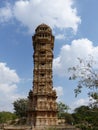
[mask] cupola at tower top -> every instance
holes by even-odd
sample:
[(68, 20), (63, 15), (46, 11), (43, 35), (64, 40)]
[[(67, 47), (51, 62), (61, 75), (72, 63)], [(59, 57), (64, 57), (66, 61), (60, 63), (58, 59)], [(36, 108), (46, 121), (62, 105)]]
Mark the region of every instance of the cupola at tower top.
[[(52, 34), (52, 30), (48, 25), (44, 24), (40, 24), (35, 30), (35, 33), (32, 37), (34, 50), (39, 47), (38, 46), (37, 44), (40, 44), (42, 46), (42, 44), (45, 45), (47, 46), (43, 46), (43, 47), (47, 49), (49, 45), (50, 47), (51, 45), (51, 49), (53, 49), (54, 45), (54, 36)], [(40, 48), (41, 50), (41, 47)]]
[(52, 33), (52, 32), (51, 28), (47, 25), (43, 23), (44, 24), (40, 24), (35, 30), (36, 33), (45, 32)]

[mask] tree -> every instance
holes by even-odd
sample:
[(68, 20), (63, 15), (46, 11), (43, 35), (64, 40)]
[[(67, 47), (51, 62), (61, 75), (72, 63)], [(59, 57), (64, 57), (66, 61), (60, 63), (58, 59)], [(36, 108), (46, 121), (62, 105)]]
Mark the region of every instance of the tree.
[(69, 68), (68, 71), (70, 72), (71, 76), (69, 78), (70, 80), (74, 80), (78, 81), (77, 87), (74, 89), (75, 93), (75, 97), (76, 96), (80, 93), (81, 93), (83, 87), (87, 88), (88, 90), (88, 96), (91, 98), (89, 99), (94, 101), (92, 102), (91, 102), (89, 106), (82, 106), (79, 108), (75, 109), (75, 113), (73, 115), (76, 124), (79, 124), (82, 129), (83, 130), (97, 130), (98, 128), (98, 71), (96, 65), (95, 67), (96, 63), (91, 55), (90, 57), (89, 55), (89, 59), (88, 60), (79, 58), (77, 58), (78, 60), (78, 64), (75, 66)]
[(76, 108), (73, 114), (72, 115), (74, 119), (74, 124), (75, 124), (83, 130), (97, 130), (98, 128), (98, 109), (97, 107), (97, 111), (93, 111), (93, 108), (91, 108), (88, 106), (81, 106), (77, 108)]
[(19, 99), (15, 101), (14, 101), (13, 105), (14, 105), (15, 114), (20, 117), (26, 117), (27, 115), (27, 111), (28, 99)]
[(57, 106), (58, 104), (58, 118), (60, 118), (60, 119), (65, 117), (65, 114), (64, 116), (65, 112), (67, 112), (69, 109), (69, 107), (63, 103), (62, 102), (58, 102)]
[(64, 113), (65, 123), (72, 125), (73, 125), (74, 119), (72, 115), (72, 114), (66, 112)]
[(75, 66), (69, 68), (68, 70), (71, 75), (69, 78), (71, 80), (77, 80), (78, 82), (77, 88), (74, 89), (75, 93), (75, 97), (76, 96), (80, 93), (81, 93), (82, 88), (85, 87), (89, 89), (88, 95), (94, 99), (95, 101), (96, 99), (96, 104), (98, 108), (98, 71), (95, 66), (96, 62), (94, 60), (92, 56), (89, 56), (88, 60), (80, 58), (76, 58), (78, 59), (78, 64)]
[(6, 123), (8, 121), (16, 119), (16, 115), (10, 112), (7, 112), (3, 111), (1, 112), (0, 113), (0, 123)]

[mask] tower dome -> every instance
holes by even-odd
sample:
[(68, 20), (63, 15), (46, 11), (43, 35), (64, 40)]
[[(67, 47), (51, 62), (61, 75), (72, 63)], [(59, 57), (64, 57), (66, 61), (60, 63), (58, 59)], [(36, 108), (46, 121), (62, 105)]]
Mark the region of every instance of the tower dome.
[(35, 30), (36, 33), (43, 32), (45, 32), (52, 33), (52, 32), (51, 28), (47, 25), (43, 23), (44, 24), (40, 24)]

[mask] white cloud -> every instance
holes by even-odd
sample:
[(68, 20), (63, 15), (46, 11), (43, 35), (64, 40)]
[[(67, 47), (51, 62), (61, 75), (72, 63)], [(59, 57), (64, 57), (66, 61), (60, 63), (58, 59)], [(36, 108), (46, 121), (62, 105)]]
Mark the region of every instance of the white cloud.
[(5, 111), (3, 110), (8, 111), (12, 111), (12, 102), (17, 99), (17, 98), (22, 96), (23, 95), (19, 95), (17, 92), (18, 86), (17, 88), (17, 83), (19, 83), (20, 79), (15, 70), (9, 68), (6, 64), (7, 63), (0, 63), (0, 111)]
[(54, 91), (55, 89), (58, 97), (57, 101), (58, 99), (58, 102), (63, 95), (63, 87), (59, 86), (55, 87), (54, 86)]
[(0, 21), (1, 23), (6, 22), (7, 22), (11, 19), (13, 15), (12, 14), (12, 10), (10, 4), (6, 4), (6, 7), (0, 8)]
[(88, 106), (89, 104), (94, 102), (93, 98), (91, 101), (90, 98), (81, 98), (75, 101), (71, 104), (71, 110), (74, 111), (74, 109), (79, 107), (82, 106)]
[(77, 59), (78, 57), (83, 58), (85, 58), (89, 56), (87, 55), (91, 55), (95, 58), (94, 59), (98, 61), (98, 46), (94, 47), (93, 44), (93, 42), (87, 39), (80, 39), (76, 40), (73, 40), (71, 44), (71, 45), (66, 44), (63, 46), (62, 46), (59, 56), (54, 59), (53, 64), (54, 74), (65, 76), (69, 67), (73, 66), (77, 63)]
[(64, 34), (59, 34), (54, 37), (59, 40), (64, 39), (65, 39), (65, 38)]
[(75, 108), (80, 107), (78, 106), (86, 105), (87, 106), (88, 105), (90, 101), (89, 102), (89, 98), (85, 98), (87, 99), (78, 99), (78, 100), (73, 103), (75, 104), (73, 104)]
[(13, 70), (8, 67), (7, 67), (6, 63), (0, 63), (0, 83), (7, 83), (8, 84), (15, 83), (19, 82), (20, 79), (19, 78), (15, 71), (16, 70)]
[[(78, 27), (78, 25), (81, 21), (80, 17), (77, 15), (77, 11), (75, 7), (73, 7), (74, 3), (74, 1), (72, 0), (39, 0), (17, 0), (11, 8), (5, 7), (0, 9), (4, 11), (1, 11), (0, 14), (1, 17), (0, 18), (1, 19), (5, 17), (6, 18), (5, 21), (8, 20), (7, 17), (10, 19), (13, 13), (13, 18), (15, 18), (23, 25), (29, 28), (29, 31), (32, 33), (36, 26), (37, 26), (42, 23), (45, 23), (49, 25), (53, 28), (58, 27), (56, 28), (63, 29), (68, 28), (72, 28), (74, 32), (76, 32)], [(5, 15), (4, 12), (5, 11), (8, 12), (6, 11), (10, 12)], [(3, 20), (4, 22), (4, 19)]]

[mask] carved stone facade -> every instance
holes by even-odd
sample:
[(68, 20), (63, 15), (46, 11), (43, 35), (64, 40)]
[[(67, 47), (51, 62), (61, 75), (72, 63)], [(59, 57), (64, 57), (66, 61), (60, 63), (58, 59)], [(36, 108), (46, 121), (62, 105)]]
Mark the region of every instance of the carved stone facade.
[(28, 108), (28, 116), (27, 120), (29, 124), (31, 124), (36, 127), (40, 127), (53, 126), (57, 125), (57, 105), (56, 101), (57, 95), (56, 97), (56, 92), (57, 91), (53, 90), (52, 71), (53, 54), (54, 42), (54, 36), (52, 35), (52, 31), (50, 27), (49, 26), (45, 24), (41, 24), (36, 28), (34, 36), (32, 37), (33, 43), (34, 52), (33, 56), (34, 62), (33, 81), (33, 88), (34, 89), (30, 90), (28, 98), (29, 99)]

